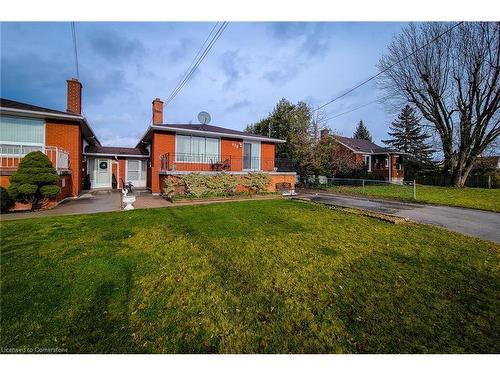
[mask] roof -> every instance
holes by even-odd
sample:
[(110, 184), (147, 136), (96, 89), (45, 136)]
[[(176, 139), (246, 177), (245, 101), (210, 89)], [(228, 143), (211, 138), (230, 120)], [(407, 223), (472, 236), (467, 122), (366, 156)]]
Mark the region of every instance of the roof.
[(138, 143), (148, 141), (151, 137), (151, 129), (170, 131), (178, 132), (176, 131), (184, 132), (188, 134), (197, 134), (195, 133), (204, 134), (217, 134), (231, 138), (253, 139), (263, 141), (267, 141), (277, 143), (282, 143), (284, 140), (247, 132), (205, 124), (154, 124), (149, 127), (145, 134)]
[(486, 170), (491, 169), (500, 169), (500, 156), (481, 156), (476, 159), (476, 160), (474, 164), (473, 169), (482, 169)]
[(72, 119), (81, 123), (84, 136), (92, 142), (100, 145), (100, 143), (85, 117), (81, 115), (65, 111), (61, 111), (33, 105), (4, 98), (0, 98), (0, 113), (4, 113), (9, 115), (16, 116), (22, 115), (23, 116), (38, 118), (43, 118), (47, 117)]
[(380, 153), (398, 153), (398, 152), (389, 148), (382, 147), (368, 140), (351, 138), (339, 136), (334, 135), (333, 137), (340, 143), (347, 147), (353, 151), (359, 153), (375, 154)]
[(55, 110), (37, 106), (25, 103), (15, 101), (8, 99), (0, 98), (0, 107), (5, 108), (21, 110), (28, 111), (41, 112), (45, 112), (49, 114), (61, 114), (66, 115), (81, 116), (77, 114), (69, 112)]
[(134, 147), (136, 148), (124, 147), (111, 147), (95, 145), (88, 145), (85, 149), (84, 153), (87, 154), (113, 155), (117, 155), (140, 156), (149, 156), (148, 151), (142, 148)]

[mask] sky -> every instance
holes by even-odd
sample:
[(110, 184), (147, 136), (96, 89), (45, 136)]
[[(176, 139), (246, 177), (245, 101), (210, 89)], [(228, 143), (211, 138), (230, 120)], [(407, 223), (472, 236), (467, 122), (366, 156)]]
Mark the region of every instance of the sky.
[[(185, 87), (164, 110), (164, 123), (198, 123), (197, 114), (202, 110), (210, 113), (213, 125), (239, 130), (266, 117), (280, 99), (285, 98), (293, 102), (304, 101), (315, 108), (378, 72), (376, 64), (392, 39), (404, 27), (405, 23), (293, 23), (235, 22), (230, 24)], [(215, 23), (192, 22), (90, 23), (76, 22), (76, 32), (80, 80), (83, 86), (83, 112), (103, 146), (135, 146), (151, 121), (151, 101), (157, 97), (166, 99), (177, 84)], [(1, 23), (0, 97), (59, 110), (66, 110), (66, 80), (76, 76), (75, 60), (70, 23)], [(389, 125), (395, 116), (377, 102), (329, 121), (328, 126), (342, 136), (351, 136), (361, 118), (377, 143), (386, 138)], [(326, 115), (339, 114), (383, 96), (373, 81), (325, 108)]]

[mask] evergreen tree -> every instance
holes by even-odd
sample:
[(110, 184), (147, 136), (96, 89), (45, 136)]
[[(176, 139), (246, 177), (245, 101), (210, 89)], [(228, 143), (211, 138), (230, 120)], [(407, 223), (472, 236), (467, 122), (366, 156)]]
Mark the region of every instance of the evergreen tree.
[(34, 151), (24, 156), (20, 163), (16, 172), (12, 175), (10, 180), (11, 184), (8, 189), (9, 196), (16, 201), (31, 203), (31, 210), (37, 209), (40, 203), (47, 199), (56, 197), (60, 192), (60, 188), (55, 184), (59, 181), (59, 177), (51, 162), (45, 154), (40, 151)]
[(306, 103), (302, 102), (294, 104), (283, 98), (277, 104), (272, 112), (265, 118), (256, 123), (247, 126), (245, 131), (253, 133), (286, 140), (285, 143), (276, 144), (276, 157), (289, 160), (294, 166), (299, 175), (306, 176), (310, 174), (314, 174), (313, 155), (312, 117), (311, 110)]
[(358, 139), (362, 139), (372, 141), (372, 138), (370, 133), (368, 129), (364, 124), (362, 120), (360, 120), (353, 135), (353, 138)]
[(406, 105), (402, 110), (397, 119), (390, 126), (390, 130), (388, 133), (391, 139), (383, 140), (384, 143), (399, 151), (410, 154), (413, 158), (420, 162), (426, 163), (430, 163), (432, 155), (434, 151), (427, 141), (431, 137), (424, 132), (420, 122), (421, 119), (416, 116), (415, 111), (410, 105)]

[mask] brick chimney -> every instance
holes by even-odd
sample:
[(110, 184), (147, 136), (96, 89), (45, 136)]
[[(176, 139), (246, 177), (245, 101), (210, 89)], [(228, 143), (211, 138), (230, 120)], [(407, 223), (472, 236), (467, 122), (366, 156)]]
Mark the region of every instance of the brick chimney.
[(329, 129), (322, 129), (320, 132), (320, 139), (323, 139), (329, 136)]
[(163, 102), (158, 98), (156, 98), (152, 103), (153, 124), (162, 124), (163, 122)]
[(67, 111), (76, 114), (81, 115), (82, 111), (81, 105), (82, 99), (82, 84), (75, 78), (71, 78), (73, 79), (67, 80)]

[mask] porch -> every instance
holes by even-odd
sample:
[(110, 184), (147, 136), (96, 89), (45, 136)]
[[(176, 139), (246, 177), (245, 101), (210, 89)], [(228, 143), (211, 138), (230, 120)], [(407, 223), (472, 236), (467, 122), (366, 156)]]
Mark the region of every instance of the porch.
[(160, 156), (160, 174), (166, 174), (200, 172), (260, 172), (294, 172), (294, 165), (289, 159), (279, 158), (267, 158), (246, 156), (203, 154), (171, 153), (167, 153)]
[[(397, 154), (373, 154), (369, 156), (369, 165), (368, 172), (370, 177), (377, 180), (384, 180), (392, 182), (402, 182), (404, 178), (403, 155)], [(366, 161), (367, 156), (365, 156)]]

